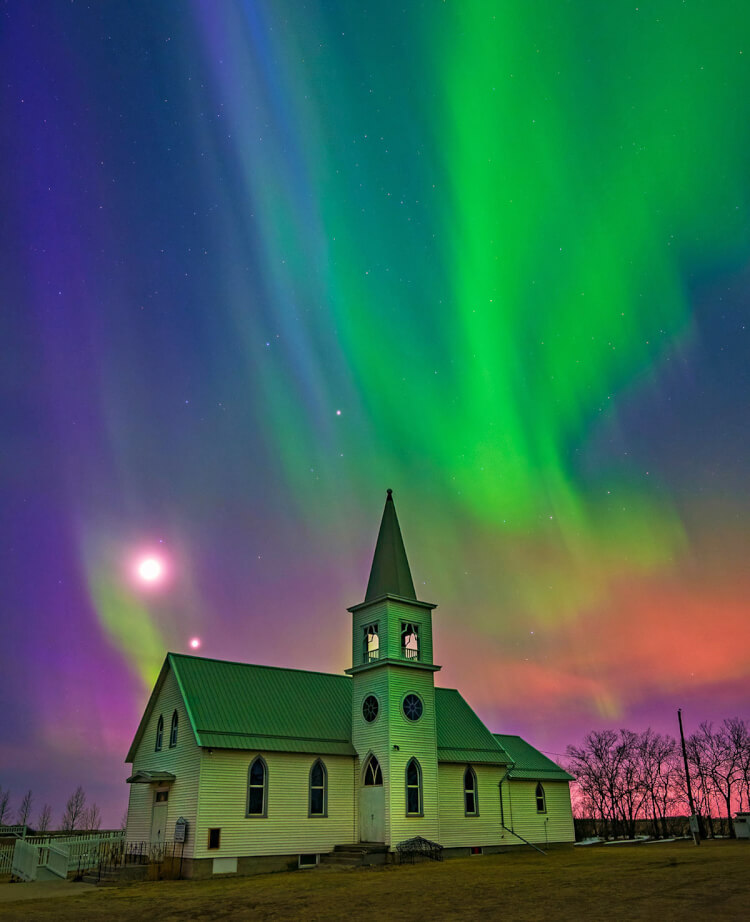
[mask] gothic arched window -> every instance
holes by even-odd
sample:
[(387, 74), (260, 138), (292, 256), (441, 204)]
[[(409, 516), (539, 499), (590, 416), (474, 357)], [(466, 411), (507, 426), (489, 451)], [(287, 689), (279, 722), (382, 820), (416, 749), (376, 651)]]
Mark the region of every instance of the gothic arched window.
[(309, 784), (309, 816), (327, 816), (327, 770), (322, 760), (318, 759), (313, 765), (310, 771)]
[(368, 624), (364, 627), (363, 648), (363, 661), (365, 664), (379, 659), (379, 627), (377, 622)]
[(406, 815), (422, 815), (422, 774), (420, 765), (416, 758), (412, 758), (408, 763), (406, 767)]
[(465, 771), (463, 780), (464, 792), (465, 814), (468, 816), (474, 816), (478, 815), (478, 795), (476, 774), (471, 766), (467, 766)]
[(364, 786), (379, 786), (383, 784), (382, 772), (378, 760), (374, 755), (370, 755), (366, 763), (364, 773)]
[(254, 816), (263, 817), (267, 815), (268, 768), (263, 758), (259, 755), (250, 765), (248, 772), (247, 816)]
[(171, 723), (169, 745), (170, 748), (174, 748), (177, 744), (178, 724), (178, 713), (176, 709), (173, 713)]
[(417, 624), (408, 622), (401, 622), (401, 638), (402, 656), (407, 659), (419, 660), (419, 627)]
[(540, 813), (547, 813), (546, 804), (546, 798), (544, 789), (541, 783), (537, 784), (535, 796), (536, 796), (537, 812)]
[(156, 732), (155, 745), (155, 751), (161, 751), (162, 747), (163, 736), (164, 728), (164, 722), (163, 717), (164, 716), (160, 715), (158, 720)]

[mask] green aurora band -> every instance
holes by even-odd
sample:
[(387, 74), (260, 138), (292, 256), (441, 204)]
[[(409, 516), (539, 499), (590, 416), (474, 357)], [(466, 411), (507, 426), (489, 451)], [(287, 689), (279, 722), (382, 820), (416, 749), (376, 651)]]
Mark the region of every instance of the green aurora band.
[[(389, 477), (425, 485), (418, 507), (442, 490), (490, 543), (490, 557), (512, 554), (522, 536), (547, 550), (522, 574), (509, 565), (522, 606), (547, 619), (589, 607), (614, 577), (664, 566), (685, 546), (683, 529), (666, 495), (621, 471), (616, 505), (577, 479), (576, 458), (594, 429), (617, 415), (617, 400), (631, 388), (656, 386), (663, 362), (691, 340), (691, 312), (685, 265), (707, 273), (734, 268), (748, 252), (744, 172), (748, 130), (735, 105), (748, 83), (739, 4), (631, 3), (462, 2), (403, 12), (320, 8), (307, 25), (290, 11), (243, 17), (238, 9), (208, 12), (215, 41), (225, 50), (215, 75), (265, 251), (285, 356), (300, 372), (290, 379), (286, 363), (260, 362), (274, 446), (301, 508), (309, 509), (310, 467), (332, 488), (342, 477), (329, 463), (331, 444), (357, 459), (351, 489)], [(226, 290), (242, 337), (258, 342), (240, 279)], [(330, 324), (336, 332), (338, 366), (321, 369), (320, 354)], [(332, 409), (341, 404), (357, 422), (338, 435)]]

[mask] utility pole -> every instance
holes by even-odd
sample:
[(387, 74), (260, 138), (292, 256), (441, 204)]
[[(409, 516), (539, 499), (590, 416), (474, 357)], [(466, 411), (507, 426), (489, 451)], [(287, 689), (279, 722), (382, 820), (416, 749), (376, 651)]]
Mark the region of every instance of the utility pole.
[(681, 708), (678, 708), (678, 717), (682, 749), (689, 802), (691, 811), (690, 824), (691, 831), (696, 845), (700, 845), (699, 820), (695, 806), (693, 796), (687, 756), (681, 713)]

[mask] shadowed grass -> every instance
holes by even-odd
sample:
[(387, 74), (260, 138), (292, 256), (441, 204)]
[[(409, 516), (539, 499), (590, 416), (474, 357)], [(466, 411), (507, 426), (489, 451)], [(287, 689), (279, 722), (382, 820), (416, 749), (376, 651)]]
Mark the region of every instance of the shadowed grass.
[(308, 920), (464, 920), (505, 918), (508, 922), (618, 919), (667, 921), (685, 918), (746, 919), (750, 896), (750, 843), (722, 841), (695, 846), (691, 843), (557, 850), (545, 857), (526, 851), (399, 867), (342, 871), (323, 870), (265, 875), (252, 878), (199, 881), (168, 881), (102, 889), (71, 897), (0, 904), (0, 918), (18, 920), (103, 920), (112, 921), (157, 918), (164, 922), (205, 919)]

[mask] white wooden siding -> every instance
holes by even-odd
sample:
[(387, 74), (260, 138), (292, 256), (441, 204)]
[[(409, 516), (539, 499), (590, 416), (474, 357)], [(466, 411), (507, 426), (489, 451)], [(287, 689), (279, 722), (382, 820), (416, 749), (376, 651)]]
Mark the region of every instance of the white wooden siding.
[(468, 764), (440, 763), (438, 772), (440, 805), (440, 842), (444, 847), (477, 846), (504, 844), (515, 844), (513, 837), (502, 828), (499, 783), (506, 773), (505, 766), (472, 765), (477, 779), (478, 816), (466, 816), (464, 802), (464, 774)]
[[(201, 793), (194, 853), (195, 857), (234, 857), (329, 852), (335, 845), (355, 842), (354, 759), (349, 756), (340, 756), (215, 750), (203, 750), (201, 770)], [(256, 755), (262, 755), (268, 771), (267, 817), (246, 817), (248, 770)], [(327, 769), (328, 784), (327, 817), (308, 817), (309, 772), (317, 758), (321, 758)], [(220, 848), (207, 850), (209, 828), (221, 828)]]
[[(388, 714), (389, 712), (387, 666), (358, 673), (353, 677), (352, 700), (352, 743), (357, 752), (354, 795), (354, 811), (356, 820), (354, 841), (359, 841), (359, 790), (362, 780), (362, 772), (367, 755), (372, 752), (378, 760), (383, 775), (385, 802), (385, 835), (388, 842), (389, 830), (388, 820), (390, 807), (389, 786), (390, 769), (388, 756), (389, 742)], [(362, 703), (368, 695), (374, 695), (379, 701), (379, 711), (376, 719), (370, 724), (362, 717)]]
[(541, 781), (545, 791), (547, 813), (537, 813), (536, 788), (538, 782), (518, 779), (512, 779), (503, 784), (504, 794), (505, 824), (517, 833), (528, 840), (537, 844), (571, 842), (575, 840), (569, 785), (568, 781)]
[[(419, 835), (434, 840), (438, 837), (438, 808), (435, 700), (433, 673), (411, 667), (386, 666), (355, 674), (353, 678), (353, 744), (358, 754), (357, 786), (355, 792), (358, 799), (362, 765), (369, 752), (373, 752), (380, 762), (385, 788), (385, 842), (393, 847), (400, 841)], [(406, 765), (413, 756), (419, 761), (422, 772), (423, 816), (406, 816), (406, 792), (405, 777)], [(415, 723), (406, 719), (402, 709), (403, 697), (410, 692), (418, 694), (423, 701), (424, 709), (421, 719)], [(369, 725), (362, 716), (362, 702), (371, 693), (378, 698), (380, 707), (377, 719)]]
[[(438, 774), (436, 740), (435, 696), (432, 672), (406, 667), (389, 667), (387, 703), (390, 715), (389, 764), (390, 786), (390, 836), (387, 842), (393, 847), (401, 841), (417, 835), (434, 841), (439, 839), (438, 810)], [(423, 816), (406, 816), (406, 766), (413, 756), (419, 761), (422, 773), (423, 805)], [(409, 692), (418, 694), (424, 704), (423, 714), (419, 721), (410, 721), (404, 715), (402, 705), (403, 699)]]
[[(192, 857), (196, 828), (200, 763), (200, 749), (197, 745), (174, 673), (170, 668), (135, 756), (132, 773), (143, 770), (172, 772), (177, 778), (169, 787), (167, 826), (169, 841), (173, 838), (174, 825), (181, 815), (189, 822), (188, 835), (184, 852), (185, 857)], [(126, 837), (128, 842), (148, 841), (150, 835), (152, 809), (155, 790), (165, 786), (146, 784), (130, 784), (130, 791)], [(169, 743), (172, 714), (176, 708), (178, 715), (177, 747), (169, 749)], [(155, 752), (156, 729), (160, 714), (165, 720), (161, 751)]]

